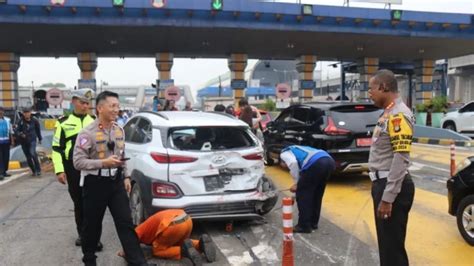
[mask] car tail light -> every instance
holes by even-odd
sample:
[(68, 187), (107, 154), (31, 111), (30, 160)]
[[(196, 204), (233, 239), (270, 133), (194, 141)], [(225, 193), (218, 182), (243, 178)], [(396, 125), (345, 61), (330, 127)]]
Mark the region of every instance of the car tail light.
[(244, 159), (251, 160), (262, 160), (263, 158), (262, 154), (260, 153), (255, 153), (251, 154), (242, 156)]
[(325, 134), (334, 136), (337, 135), (348, 135), (351, 133), (350, 131), (345, 129), (337, 128), (332, 118), (333, 117), (328, 117), (328, 124), (324, 131)]
[(188, 163), (193, 162), (197, 160), (197, 158), (185, 156), (175, 155), (171, 155), (160, 153), (152, 152), (150, 155), (156, 162), (161, 163)]
[(362, 105), (359, 105), (354, 107), (356, 110), (364, 110), (365, 108), (366, 107)]
[(173, 185), (171, 184), (156, 183), (152, 183), (152, 193), (154, 197), (167, 198), (175, 198), (180, 196), (179, 190)]

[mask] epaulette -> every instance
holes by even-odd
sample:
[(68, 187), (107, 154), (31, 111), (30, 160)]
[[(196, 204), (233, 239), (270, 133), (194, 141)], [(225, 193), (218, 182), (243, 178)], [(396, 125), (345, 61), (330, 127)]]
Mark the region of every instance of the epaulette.
[(88, 115), (94, 119), (98, 118), (94, 115), (92, 114), (91, 114)]
[(58, 122), (61, 123), (67, 120), (69, 116), (70, 115), (64, 115), (58, 118)]

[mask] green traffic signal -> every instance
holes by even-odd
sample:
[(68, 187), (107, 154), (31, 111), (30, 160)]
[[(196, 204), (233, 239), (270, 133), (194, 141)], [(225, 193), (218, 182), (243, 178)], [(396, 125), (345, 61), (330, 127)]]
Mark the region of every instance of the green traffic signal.
[(212, 10), (222, 10), (223, 6), (223, 0), (211, 0), (211, 6)]
[(125, 0), (113, 0), (112, 3), (113, 1), (113, 6), (116, 7), (123, 7), (124, 5)]
[(401, 20), (403, 12), (401, 11), (403, 10), (394, 10), (391, 12), (392, 18), (392, 20)]

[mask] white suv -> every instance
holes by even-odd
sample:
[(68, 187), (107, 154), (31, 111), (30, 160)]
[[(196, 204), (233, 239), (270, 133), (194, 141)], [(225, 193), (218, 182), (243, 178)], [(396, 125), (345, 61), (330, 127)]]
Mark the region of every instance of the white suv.
[(463, 106), (459, 110), (447, 113), (445, 117), (441, 120), (441, 124), (443, 128), (452, 130), (469, 136), (474, 138), (474, 102), (470, 102)]
[(126, 164), (133, 183), (130, 202), (134, 223), (138, 224), (156, 211), (173, 208), (183, 209), (195, 219), (251, 219), (260, 218), (274, 207), (278, 196), (274, 184), (264, 176), (263, 150), (262, 145), (246, 124), (239, 120), (222, 113), (188, 112), (176, 111), (172, 112), (141, 112), (132, 117), (125, 126), (126, 156), (131, 158)]

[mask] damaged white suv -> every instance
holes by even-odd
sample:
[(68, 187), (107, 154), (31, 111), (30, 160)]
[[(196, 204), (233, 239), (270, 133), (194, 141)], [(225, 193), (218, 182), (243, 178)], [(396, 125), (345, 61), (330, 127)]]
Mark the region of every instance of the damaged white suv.
[(260, 218), (274, 207), (278, 196), (273, 183), (264, 176), (263, 150), (262, 145), (246, 124), (239, 120), (222, 113), (188, 112), (173, 111), (175, 112), (142, 112), (137, 114), (124, 126), (126, 146), (125, 155), (131, 159), (127, 161), (127, 167), (133, 183), (130, 201), (134, 223), (139, 223), (157, 211), (164, 209), (177, 208), (183, 209), (195, 219), (251, 219)]

